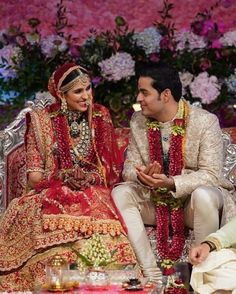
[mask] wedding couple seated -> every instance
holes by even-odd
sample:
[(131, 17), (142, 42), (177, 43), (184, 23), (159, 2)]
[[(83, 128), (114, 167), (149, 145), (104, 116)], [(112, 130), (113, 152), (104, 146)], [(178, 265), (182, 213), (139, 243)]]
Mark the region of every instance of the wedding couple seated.
[[(120, 181), (125, 149), (128, 145), (129, 129), (114, 129), (107, 109), (93, 101), (89, 76), (84, 69), (73, 64), (66, 64), (55, 71), (49, 82), (49, 90), (54, 99), (38, 99), (35, 106), (29, 105), (9, 127), (1, 133), (0, 154), (1, 206), (7, 210), (1, 221), (0, 234), (0, 290), (21, 290), (34, 288), (36, 283), (44, 282), (45, 276), (44, 267), (53, 255), (60, 254), (69, 262), (73, 262), (77, 258), (72, 248), (79, 250), (84, 247), (88, 239), (95, 234), (100, 234), (104, 243), (111, 253), (115, 249), (113, 265), (122, 268), (128, 265), (137, 265), (136, 257), (127, 237), (127, 229), (123, 219), (111, 200), (111, 187)], [(236, 145), (232, 144), (229, 134), (223, 133), (225, 148), (223, 174), (235, 185), (236, 160), (235, 155)], [(154, 239), (156, 233), (155, 229), (149, 227), (148, 232), (157, 260), (162, 260)], [(186, 260), (191, 241), (188, 237), (180, 260)]]

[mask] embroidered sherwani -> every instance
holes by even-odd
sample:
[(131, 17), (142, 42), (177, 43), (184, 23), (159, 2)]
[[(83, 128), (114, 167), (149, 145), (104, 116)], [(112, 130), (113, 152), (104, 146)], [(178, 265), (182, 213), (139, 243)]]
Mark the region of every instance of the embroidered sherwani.
[[(186, 225), (194, 229), (196, 242), (200, 242), (204, 238), (210, 233), (218, 229), (219, 223), (219, 211), (222, 207), (224, 201), (224, 210), (222, 223), (231, 218), (236, 212), (233, 196), (234, 187), (230, 182), (223, 177), (222, 173), (224, 149), (221, 130), (216, 116), (202, 109), (196, 107), (190, 106), (186, 130), (186, 136), (184, 148), (184, 161), (185, 165), (181, 175), (173, 176), (176, 189), (174, 192), (171, 191), (173, 197), (182, 199), (185, 206), (185, 221)], [(147, 187), (141, 184), (137, 178), (136, 171), (136, 166), (147, 166), (150, 162), (149, 146), (147, 134), (147, 118), (140, 112), (135, 112), (130, 122), (131, 132), (129, 145), (127, 150), (126, 159), (124, 164), (123, 175), (124, 182), (115, 187), (112, 192), (112, 196), (116, 205), (119, 209), (128, 228), (128, 235), (144, 273), (144, 275), (153, 280), (160, 280), (160, 273), (157, 268), (155, 256), (154, 256), (145, 232), (144, 223), (147, 224), (155, 225), (156, 221), (155, 216), (155, 206), (151, 200), (152, 193), (156, 193)], [(168, 156), (170, 141), (171, 130), (173, 125), (173, 121), (163, 123), (159, 123), (162, 141), (163, 157)], [(206, 214), (202, 217), (202, 210)]]
[[(224, 220), (230, 219), (235, 212), (235, 206), (232, 198), (234, 187), (222, 174), (224, 155), (222, 133), (216, 116), (198, 107), (190, 106), (189, 119), (187, 123), (186, 136), (184, 151), (184, 157), (185, 167), (182, 171), (182, 174), (173, 177), (175, 183), (176, 191), (172, 194), (177, 198), (187, 198), (198, 186), (211, 186), (220, 188), (224, 195), (224, 201), (228, 211), (224, 211)], [(131, 121), (131, 136), (123, 171), (123, 177), (125, 181), (129, 181), (137, 183), (136, 166), (146, 165), (150, 163), (149, 154), (149, 149), (147, 135), (146, 119), (141, 112), (136, 112)], [(163, 146), (164, 151), (169, 148), (168, 143), (164, 141)], [(169, 133), (164, 126), (164, 135), (162, 132), (162, 137)]]

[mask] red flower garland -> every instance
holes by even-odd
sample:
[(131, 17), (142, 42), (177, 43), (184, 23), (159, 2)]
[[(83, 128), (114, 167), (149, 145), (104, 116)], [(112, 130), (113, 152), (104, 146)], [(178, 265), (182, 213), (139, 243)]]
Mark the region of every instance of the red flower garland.
[[(184, 228), (183, 209), (180, 207), (176, 207), (178, 201), (168, 195), (166, 199), (164, 194), (160, 196), (161, 200), (162, 201), (158, 201), (156, 209), (157, 233), (157, 248), (161, 258), (164, 260), (169, 259), (173, 261), (177, 261), (179, 259), (183, 249), (185, 240), (184, 232)], [(181, 173), (183, 165), (182, 150), (182, 137), (180, 134), (176, 135), (171, 135), (169, 154), (169, 175), (173, 176)], [(152, 162), (156, 160), (160, 163), (161, 167), (161, 172), (163, 172), (163, 158), (161, 144), (161, 137), (159, 129), (149, 129), (148, 134), (150, 150), (150, 158)], [(168, 244), (169, 230), (169, 218), (172, 226), (173, 234), (172, 242), (171, 246)], [(172, 273), (174, 269), (165, 271), (164, 268), (164, 274)], [(172, 201), (169, 206), (169, 202)]]
[[(184, 227), (184, 213), (181, 200), (173, 198), (172, 196), (167, 194), (160, 189), (158, 195), (159, 196), (153, 200), (156, 202), (156, 221), (157, 227), (156, 231), (157, 243), (157, 249), (162, 260), (163, 274), (168, 276), (175, 273), (174, 264), (181, 256), (185, 244)], [(174, 120), (174, 124), (171, 135), (169, 152), (168, 156), (169, 160), (169, 168), (168, 172), (169, 176), (179, 175), (184, 167), (183, 152), (184, 135), (186, 126), (186, 120), (188, 113), (188, 108), (186, 102), (183, 102), (184, 110), (183, 117)], [(159, 122), (155, 121), (148, 122), (148, 135), (150, 158), (151, 162), (157, 161), (161, 165), (161, 169), (160, 173), (163, 173), (163, 155)], [(173, 282), (169, 288), (165, 290), (165, 293), (187, 293), (182, 281), (178, 280), (179, 283)], [(172, 228), (172, 240), (170, 245), (168, 241), (169, 235), (169, 224)]]

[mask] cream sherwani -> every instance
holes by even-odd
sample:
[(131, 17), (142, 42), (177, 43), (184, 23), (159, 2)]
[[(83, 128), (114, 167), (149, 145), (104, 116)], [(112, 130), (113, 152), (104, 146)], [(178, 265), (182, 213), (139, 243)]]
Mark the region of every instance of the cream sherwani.
[[(186, 140), (184, 158), (186, 167), (182, 170), (182, 174), (173, 177), (176, 189), (172, 196), (176, 198), (182, 198), (185, 203), (185, 217), (186, 225), (194, 229), (194, 234), (199, 243), (209, 234), (217, 230), (219, 226), (219, 212), (224, 204), (227, 210), (223, 212), (223, 222), (228, 221), (236, 211), (233, 196), (234, 187), (229, 181), (224, 178), (222, 174), (223, 160), (223, 143), (221, 130), (216, 116), (198, 107), (190, 106), (189, 115), (186, 132)], [(147, 239), (143, 223), (148, 224), (155, 224), (155, 208), (150, 199), (152, 191), (138, 182), (136, 172), (136, 166), (145, 166), (150, 163), (146, 124), (146, 119), (141, 112), (135, 112), (130, 122), (131, 132), (130, 139), (123, 171), (123, 177), (125, 182), (114, 188), (112, 194), (115, 203), (123, 217), (128, 229), (129, 238), (146, 276), (158, 276), (154, 257)], [(168, 153), (172, 121), (161, 125), (161, 132), (163, 149), (164, 153)]]
[[(196, 293), (204, 294), (217, 293), (226, 293), (221, 290), (227, 290), (227, 293), (236, 293), (236, 216), (231, 221), (216, 232), (208, 236), (205, 240), (213, 241), (219, 251), (215, 251), (211, 252), (206, 260), (199, 265), (194, 267), (191, 278), (191, 284)], [(233, 246), (235, 248), (227, 249), (220, 249), (225, 248)]]
[[(224, 155), (222, 134), (217, 117), (215, 115), (195, 106), (190, 106), (190, 111), (189, 120), (187, 125), (186, 136), (185, 153), (184, 157), (185, 163), (185, 167), (180, 175), (173, 177), (174, 179), (176, 190), (173, 197), (180, 198), (185, 198), (200, 186), (210, 186), (219, 188), (224, 193), (224, 202), (227, 206), (227, 211), (224, 211), (223, 224), (229, 221), (236, 212), (235, 204), (233, 195), (234, 187), (228, 180), (224, 178), (222, 174)], [(123, 171), (123, 180), (137, 183), (136, 166), (146, 165), (150, 163), (149, 154), (149, 149), (147, 137), (146, 123), (146, 119), (140, 111), (133, 115), (130, 125), (131, 129), (131, 136)]]

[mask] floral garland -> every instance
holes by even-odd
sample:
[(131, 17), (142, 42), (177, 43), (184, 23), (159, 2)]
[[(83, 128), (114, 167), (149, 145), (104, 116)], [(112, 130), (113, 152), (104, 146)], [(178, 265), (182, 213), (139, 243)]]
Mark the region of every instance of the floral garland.
[[(182, 203), (180, 199), (176, 199), (171, 196), (165, 188), (160, 188), (156, 190), (156, 194), (153, 198), (156, 205), (156, 221), (157, 227), (156, 231), (157, 243), (157, 249), (162, 260), (161, 266), (162, 266), (164, 275), (169, 276), (168, 283), (165, 292), (169, 294), (174, 293), (187, 293), (183, 283), (180, 279), (177, 280), (172, 276), (175, 272), (174, 265), (181, 255), (185, 244), (184, 225), (184, 213)], [(177, 115), (178, 118), (174, 119), (174, 124), (171, 131), (170, 144), (168, 155), (169, 162), (168, 173), (169, 176), (180, 175), (184, 165), (184, 156), (185, 132), (189, 108), (187, 102), (181, 99), (179, 103), (179, 107)], [(152, 121), (148, 120), (147, 123), (150, 158), (151, 162), (157, 161), (161, 166), (160, 174), (164, 172), (163, 168), (164, 164), (160, 128), (160, 124), (156, 121)], [(170, 235), (169, 228), (170, 224), (172, 228), (172, 240), (170, 245), (168, 241)], [(172, 289), (175, 289), (173, 293)]]

